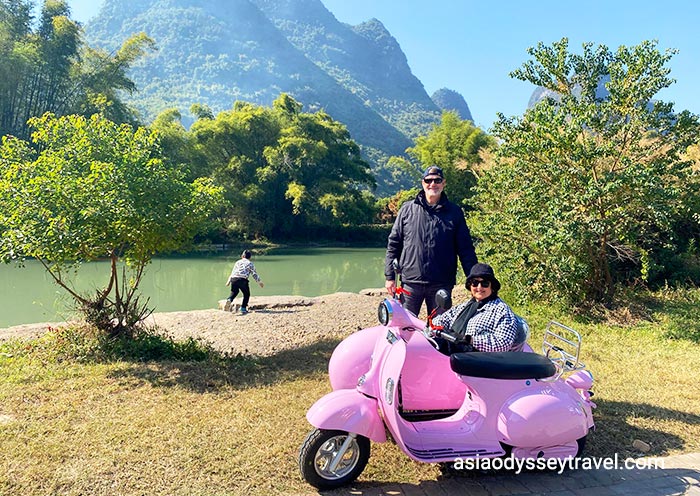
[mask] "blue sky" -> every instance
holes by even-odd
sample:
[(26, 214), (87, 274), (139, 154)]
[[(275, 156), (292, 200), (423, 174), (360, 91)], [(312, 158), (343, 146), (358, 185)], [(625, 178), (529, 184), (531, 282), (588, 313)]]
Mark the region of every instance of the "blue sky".
[[(430, 0), (321, 0), (339, 21), (355, 25), (371, 18), (380, 20), (401, 45), (412, 71), (423, 83), (429, 95), (443, 86), (461, 93), (467, 102), (477, 125), (489, 130), (499, 111), (508, 116), (523, 114), (533, 89), (530, 84), (510, 78), (508, 74), (528, 60), (527, 48), (541, 41), (548, 45), (564, 37), (570, 39), (569, 50), (580, 53), (581, 43), (603, 44), (614, 50), (621, 45), (635, 45), (645, 40), (658, 40), (658, 48), (662, 50), (673, 48), (680, 50), (670, 61), (671, 75), (677, 82), (657, 95), (661, 100), (674, 102), (677, 111), (686, 109), (700, 115), (700, 36), (696, 35), (700, 16), (700, 2), (669, 0), (663, 2), (644, 0), (618, 0), (575, 2), (544, 0), (536, 2), (508, 1)], [(68, 0), (75, 19), (84, 22), (98, 12), (102, 2), (97, 0)]]

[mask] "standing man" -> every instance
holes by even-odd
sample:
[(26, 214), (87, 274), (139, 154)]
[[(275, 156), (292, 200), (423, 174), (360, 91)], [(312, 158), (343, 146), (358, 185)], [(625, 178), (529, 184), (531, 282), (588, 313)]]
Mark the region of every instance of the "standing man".
[(465, 276), (478, 261), (462, 209), (448, 200), (444, 192), (445, 182), (442, 169), (433, 165), (426, 169), (422, 177), (422, 190), (414, 200), (404, 203), (401, 207), (388, 239), (385, 267), (386, 288), (390, 295), (395, 295), (396, 283), (392, 265), (394, 258), (399, 261), (403, 286), (411, 295), (405, 295), (404, 307), (415, 315), (419, 313), (424, 300), (429, 314), (435, 307), (435, 294), (440, 289), (451, 291), (455, 284), (458, 257)]

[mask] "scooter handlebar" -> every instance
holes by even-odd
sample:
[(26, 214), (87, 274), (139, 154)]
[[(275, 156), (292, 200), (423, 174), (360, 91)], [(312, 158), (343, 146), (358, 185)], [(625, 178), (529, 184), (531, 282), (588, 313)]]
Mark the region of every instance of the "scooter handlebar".
[(441, 337), (447, 341), (451, 342), (452, 343), (456, 343), (458, 340), (458, 338), (444, 329), (436, 329), (435, 332), (435, 336), (437, 337)]
[(435, 337), (439, 337), (453, 344), (459, 343), (467, 346), (468, 347), (472, 347), (472, 335), (465, 335), (464, 337), (460, 337), (454, 334), (450, 331), (446, 330), (441, 326), (433, 326), (429, 329), (425, 329), (427, 333), (431, 333)]
[(458, 340), (458, 338), (449, 332), (444, 330), (443, 326), (437, 326), (432, 324), (432, 320), (430, 317), (428, 323), (424, 331), (424, 335), (431, 339), (434, 337), (440, 337), (452, 343), (456, 343)]
[(396, 296), (403, 294), (410, 296), (412, 294), (404, 288), (400, 286), (396, 288), (395, 293)]

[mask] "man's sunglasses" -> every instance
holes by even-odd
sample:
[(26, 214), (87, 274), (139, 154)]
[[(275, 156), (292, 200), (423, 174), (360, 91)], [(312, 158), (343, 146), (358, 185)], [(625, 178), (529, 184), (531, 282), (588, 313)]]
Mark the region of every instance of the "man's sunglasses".
[(422, 180), (427, 184), (435, 183), (436, 184), (440, 184), (443, 182), (443, 178), (427, 178)]
[(469, 281), (471, 287), (476, 287), (480, 285), (484, 288), (489, 288), (491, 284), (491, 282), (487, 280), (473, 280)]

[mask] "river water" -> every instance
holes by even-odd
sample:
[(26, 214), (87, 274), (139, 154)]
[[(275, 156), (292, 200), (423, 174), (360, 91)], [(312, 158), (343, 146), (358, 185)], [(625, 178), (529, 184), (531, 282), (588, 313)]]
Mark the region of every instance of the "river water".
[[(265, 286), (261, 288), (251, 279), (251, 295), (286, 295), (317, 296), (341, 291), (356, 292), (364, 288), (384, 287), (383, 267), (385, 248), (303, 248), (299, 249), (275, 249), (254, 255), (252, 259)], [(149, 306), (157, 312), (179, 311), (216, 308), (218, 300), (226, 298), (230, 291), (224, 286), (233, 265), (240, 257), (240, 250), (232, 252), (174, 257), (157, 258), (148, 266), (139, 288), (144, 296), (150, 298)], [(56, 285), (37, 261), (29, 260), (23, 268), (0, 264), (0, 327), (41, 322), (63, 321), (70, 316), (70, 300), (63, 289)], [(104, 286), (109, 276), (109, 263), (105, 261), (84, 264), (75, 278), (77, 289), (82, 292)]]

